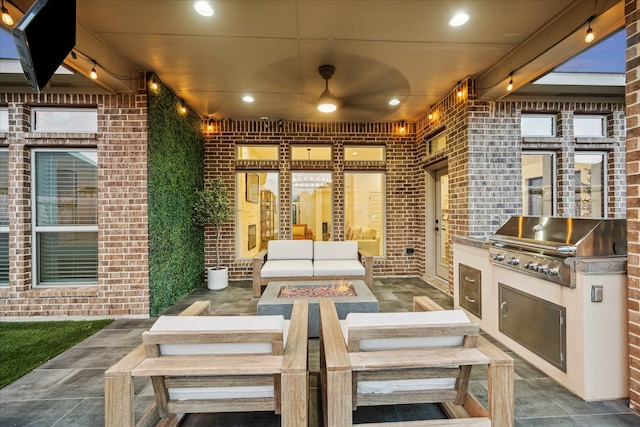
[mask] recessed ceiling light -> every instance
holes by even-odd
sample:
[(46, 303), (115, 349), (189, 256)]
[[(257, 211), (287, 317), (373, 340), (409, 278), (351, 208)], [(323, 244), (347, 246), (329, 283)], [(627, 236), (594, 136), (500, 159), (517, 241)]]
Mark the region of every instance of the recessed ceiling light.
[(252, 96), (248, 95), (247, 95), (242, 98), (244, 102), (250, 103), (254, 102), (254, 98)]
[(395, 98), (389, 101), (389, 105), (395, 106), (400, 104), (400, 100), (399, 100)]
[(449, 25), (455, 27), (463, 25), (469, 20), (469, 16), (467, 13), (461, 12), (453, 16), (449, 22)]
[(195, 9), (197, 13), (203, 16), (208, 17), (212, 16), (214, 13), (214, 11), (207, 1), (197, 1), (194, 5), (194, 9)]

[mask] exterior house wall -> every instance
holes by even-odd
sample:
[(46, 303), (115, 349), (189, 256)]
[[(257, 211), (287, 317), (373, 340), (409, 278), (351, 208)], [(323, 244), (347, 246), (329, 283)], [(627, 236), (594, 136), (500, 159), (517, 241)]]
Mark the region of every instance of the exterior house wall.
[[(291, 206), (290, 182), (292, 171), (305, 170), (329, 171), (333, 173), (333, 229), (330, 234), (337, 240), (344, 240), (345, 223), (344, 212), (344, 171), (384, 171), (386, 175), (386, 256), (375, 261), (374, 274), (380, 276), (419, 276), (417, 259), (424, 254), (424, 227), (421, 221), (424, 203), (423, 181), (419, 180), (415, 159), (415, 135), (408, 125), (404, 133), (399, 133), (397, 123), (315, 123), (241, 122), (225, 121), (216, 123), (215, 129), (206, 136), (205, 149), (205, 179), (221, 176), (232, 191), (235, 204), (235, 171), (275, 171), (279, 172), (280, 200), (279, 230), (281, 239), (291, 238), (289, 205)], [(247, 279), (251, 277), (251, 260), (237, 260), (235, 220), (223, 227), (221, 262), (229, 267), (229, 279)], [(279, 161), (248, 161), (235, 159), (235, 144), (277, 144), (279, 148)], [(330, 144), (333, 148), (333, 161), (290, 161), (291, 144)], [(344, 145), (386, 145), (386, 162), (344, 162)], [(215, 257), (211, 232), (207, 230), (205, 234), (205, 265), (211, 266)], [(416, 249), (414, 255), (404, 255), (407, 247)]]
[[(9, 286), (0, 288), (0, 317), (45, 316), (93, 316), (97, 317), (132, 316), (149, 316), (149, 282), (148, 251), (146, 94), (114, 95), (0, 94), (0, 105), (7, 105), (9, 114), (9, 132), (0, 133), (0, 147), (9, 147)], [(58, 287), (36, 287), (32, 274), (34, 252), (31, 234), (31, 149), (40, 147), (73, 148), (96, 148), (98, 153), (98, 281), (94, 286)], [(98, 132), (94, 134), (78, 133), (31, 133), (31, 107), (39, 105), (68, 107), (73, 106), (96, 106), (98, 111)]]

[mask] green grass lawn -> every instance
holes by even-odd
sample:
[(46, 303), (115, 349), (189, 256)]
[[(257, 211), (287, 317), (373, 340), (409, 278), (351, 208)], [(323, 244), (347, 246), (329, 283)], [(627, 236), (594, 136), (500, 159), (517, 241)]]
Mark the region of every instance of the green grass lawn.
[(82, 321), (21, 322), (0, 322), (0, 389), (54, 357), (102, 329), (114, 321), (110, 319), (104, 320)]

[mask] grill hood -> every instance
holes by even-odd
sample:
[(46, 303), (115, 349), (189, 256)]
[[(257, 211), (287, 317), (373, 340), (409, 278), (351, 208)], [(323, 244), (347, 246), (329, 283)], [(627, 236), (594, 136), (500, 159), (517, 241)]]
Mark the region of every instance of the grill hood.
[(552, 255), (586, 257), (623, 256), (627, 254), (626, 219), (595, 219), (562, 217), (516, 216), (511, 218), (488, 239), (498, 246), (510, 247)]

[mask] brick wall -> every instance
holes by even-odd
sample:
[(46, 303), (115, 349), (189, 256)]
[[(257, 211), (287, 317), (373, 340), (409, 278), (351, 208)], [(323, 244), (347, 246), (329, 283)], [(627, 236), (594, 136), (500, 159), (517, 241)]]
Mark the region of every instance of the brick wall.
[[(9, 230), (10, 240), (9, 269), (10, 286), (0, 288), (0, 317), (33, 316), (149, 316), (149, 289), (147, 219), (147, 176), (146, 95), (117, 95), (0, 94), (0, 105), (7, 105), (9, 112), (9, 132), (0, 133), (0, 146), (9, 148)], [(31, 234), (31, 149), (38, 147), (98, 148), (98, 283), (90, 286), (35, 287), (32, 275), (33, 245)], [(31, 133), (30, 108), (39, 105), (70, 107), (74, 105), (96, 106), (98, 110), (98, 130), (97, 134)]]
[(627, 38), (626, 65), (626, 98), (627, 110), (626, 119), (627, 135), (626, 158), (628, 250), (628, 300), (630, 387), (630, 406), (635, 412), (640, 413), (640, 231), (640, 88), (640, 53), (639, 48), (640, 32), (639, 23), (640, 3), (636, 0), (626, 0), (625, 7)]
[[(405, 133), (398, 133), (397, 124), (391, 123), (317, 123), (237, 122), (228, 121), (217, 123), (214, 131), (207, 135), (205, 149), (205, 177), (210, 178), (220, 175), (231, 189), (235, 199), (235, 171), (260, 170), (279, 171), (280, 197), (280, 236), (290, 236), (290, 212), (286, 207), (291, 206), (290, 183), (290, 172), (297, 170), (314, 170), (331, 171), (333, 175), (333, 188), (334, 206), (332, 235), (338, 240), (344, 240), (344, 171), (368, 170), (373, 171), (380, 170), (386, 172), (386, 229), (387, 235), (386, 258), (375, 261), (374, 274), (380, 276), (394, 275), (403, 276), (415, 276), (419, 274), (417, 260), (424, 252), (424, 225), (420, 220), (424, 204), (424, 187), (416, 166), (415, 141), (413, 126), (409, 125)], [(251, 277), (251, 265), (249, 260), (236, 260), (235, 221), (226, 225), (223, 230), (221, 262), (229, 267), (229, 278), (234, 279), (247, 279)], [(350, 144), (387, 145), (386, 162), (345, 163), (343, 156), (343, 147)], [(235, 144), (279, 144), (279, 161), (235, 161)], [(290, 146), (295, 143), (311, 144), (329, 144), (333, 146), (333, 161), (305, 162), (290, 160)], [(205, 230), (205, 265), (211, 266), (215, 257), (211, 231)], [(404, 255), (405, 246), (415, 248), (415, 255)]]

